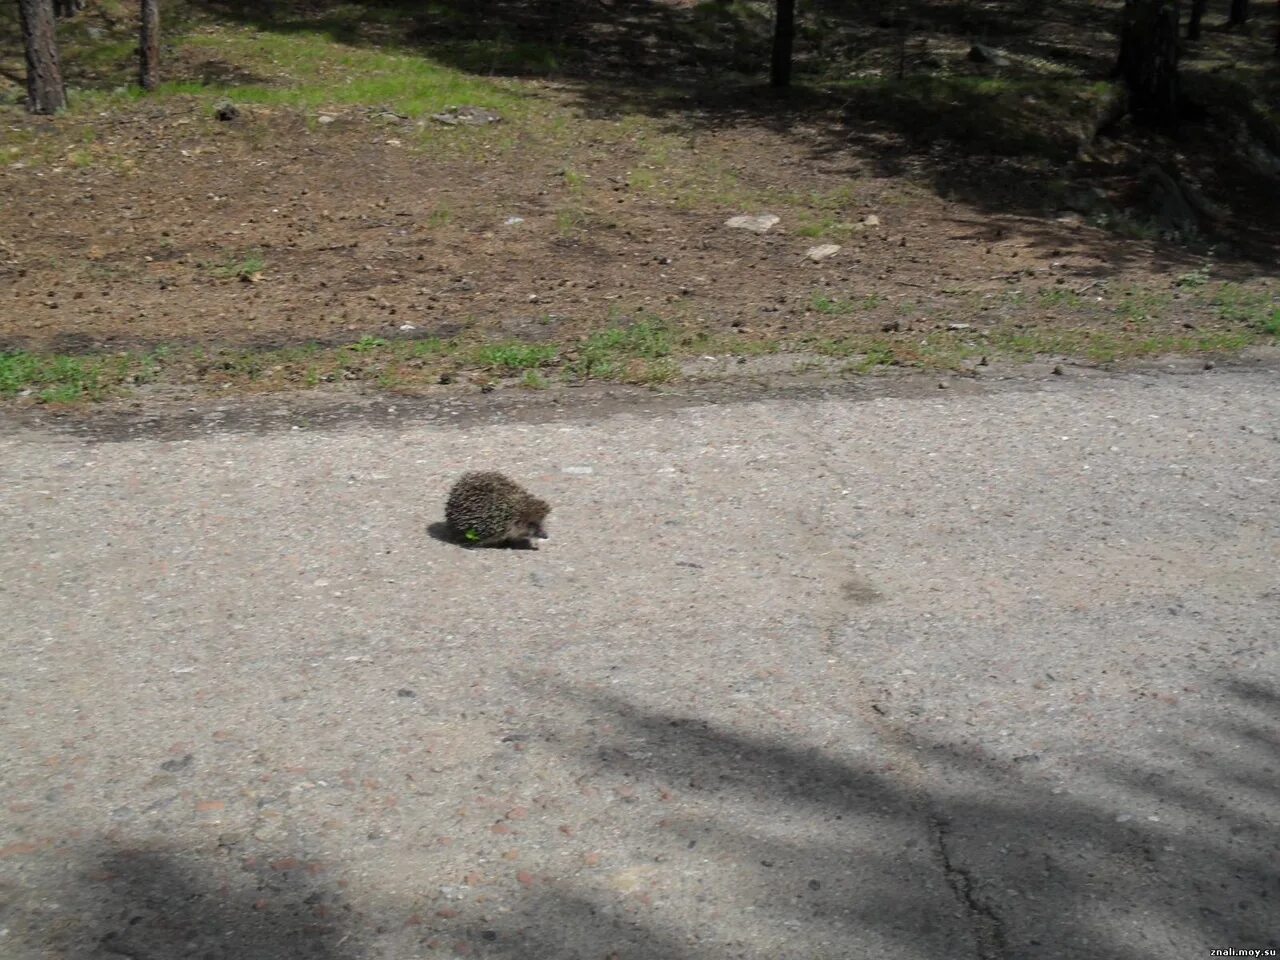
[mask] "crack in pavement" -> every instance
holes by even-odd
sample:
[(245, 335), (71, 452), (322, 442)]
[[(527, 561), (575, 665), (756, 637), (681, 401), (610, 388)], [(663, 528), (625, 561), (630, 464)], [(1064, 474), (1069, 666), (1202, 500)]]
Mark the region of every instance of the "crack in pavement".
[(978, 896), (975, 890), (975, 882), (972, 871), (953, 862), (952, 853), (948, 847), (947, 839), (950, 829), (950, 823), (937, 815), (930, 815), (929, 823), (946, 881), (966, 915), (973, 935), (977, 960), (999, 960), (1006, 956), (1005, 924), (992, 907)]

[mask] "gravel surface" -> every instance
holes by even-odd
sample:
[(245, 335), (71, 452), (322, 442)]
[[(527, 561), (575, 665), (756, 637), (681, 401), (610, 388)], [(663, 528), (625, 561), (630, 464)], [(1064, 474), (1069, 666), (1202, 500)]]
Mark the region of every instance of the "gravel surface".
[[(1280, 495), (1280, 374), (1273, 369), (1052, 380), (1030, 388), (698, 404), (585, 418), (513, 417), (461, 425), (411, 416), (239, 431), (222, 415), (191, 418), (181, 431), (79, 433), (12, 422), (0, 432), (0, 613), (5, 653), (0, 671), (0, 955), (13, 960), (104, 958), (234, 960), (491, 957), (527, 960), (1208, 957), (1210, 948), (1280, 947)], [(440, 535), (444, 493), (463, 470), (498, 467), (554, 505), (541, 551), (461, 549)]]

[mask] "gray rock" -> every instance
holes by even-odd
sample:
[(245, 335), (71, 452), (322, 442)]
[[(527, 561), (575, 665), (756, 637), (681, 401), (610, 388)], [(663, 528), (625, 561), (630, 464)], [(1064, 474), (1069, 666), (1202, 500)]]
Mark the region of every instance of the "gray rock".
[(762, 234), (767, 232), (781, 220), (777, 215), (767, 213), (756, 215), (739, 215), (732, 217), (725, 221), (724, 226), (735, 229), (744, 229), (758, 234)]
[(835, 244), (822, 244), (810, 248), (805, 252), (805, 257), (811, 261), (818, 262), (829, 258), (840, 252), (842, 246)]

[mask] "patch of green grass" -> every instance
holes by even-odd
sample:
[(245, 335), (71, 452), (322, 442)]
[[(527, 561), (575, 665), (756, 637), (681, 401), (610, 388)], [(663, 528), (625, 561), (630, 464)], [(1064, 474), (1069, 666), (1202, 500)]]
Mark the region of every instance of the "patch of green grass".
[(521, 386), (531, 389), (544, 389), (549, 386), (549, 382), (545, 376), (536, 369), (528, 369), (521, 381)]
[(212, 268), (212, 272), (215, 276), (225, 279), (255, 280), (259, 278), (266, 265), (265, 259), (260, 252), (252, 252), (245, 255), (242, 259), (231, 261), (216, 265)]
[(826, 315), (848, 315), (863, 310), (874, 310), (884, 302), (884, 297), (876, 293), (869, 294), (857, 299), (838, 299), (832, 298), (820, 292), (816, 292), (811, 295), (807, 308), (814, 312)]
[(1186, 288), (1195, 288), (1202, 287), (1208, 283), (1210, 276), (1209, 266), (1205, 265), (1199, 268), (1185, 273), (1176, 278), (1175, 283), (1176, 286)]
[(388, 346), (388, 341), (382, 338), (366, 335), (354, 343), (347, 345), (347, 349), (357, 353), (365, 354), (382, 349)]
[(566, 207), (558, 210), (556, 216), (556, 229), (563, 236), (568, 236), (578, 233), (586, 228), (591, 217), (587, 211), (577, 207)]
[(1264, 333), (1273, 337), (1280, 337), (1280, 307), (1276, 307), (1268, 314), (1263, 316), (1258, 325), (1260, 330)]
[(811, 311), (826, 315), (845, 315), (853, 312), (855, 308), (850, 302), (829, 298), (824, 294), (816, 292), (811, 296), (808, 306)]
[(680, 366), (672, 360), (666, 359), (641, 359), (634, 360), (627, 365), (623, 373), (622, 379), (626, 382), (634, 384), (655, 384), (671, 382), (680, 375)]
[(857, 372), (868, 372), (880, 366), (892, 366), (898, 363), (897, 354), (892, 346), (886, 343), (876, 344), (874, 343), (867, 347), (865, 354), (852, 368)]
[(1081, 297), (1072, 290), (1064, 286), (1043, 289), (1038, 296), (1039, 303), (1043, 307), (1063, 307), (1073, 309), (1080, 307), (1083, 302)]
[(509, 88), (417, 55), (370, 47), (348, 46), (321, 30), (285, 32), (222, 29), (211, 35), (195, 35), (184, 40), (187, 47), (233, 63), (252, 74), (269, 78), (269, 82), (239, 85), (163, 84), (160, 93), (198, 93), (215, 97), (227, 96), (239, 102), (286, 106), (307, 110), (345, 105), (384, 104), (410, 117), (439, 112), (453, 104), (476, 105), (508, 116), (519, 111), (522, 99)]
[(674, 350), (671, 332), (664, 323), (650, 318), (642, 318), (630, 326), (609, 328), (591, 335), (579, 348), (577, 358), (570, 364), (569, 371), (580, 378), (614, 379), (626, 374), (631, 361), (659, 361), (671, 356)]
[(118, 355), (79, 357), (61, 355), (40, 356), (21, 351), (0, 354), (0, 396), (10, 397), (28, 391), (40, 401), (62, 403), (102, 399), (125, 382), (136, 362), (133, 358)]
[(268, 367), (271, 357), (270, 353), (250, 351), (236, 351), (224, 356), (219, 365), (221, 370), (234, 376), (251, 381), (257, 380)]
[(400, 349), (404, 358), (419, 360), (439, 356), (449, 351), (453, 345), (437, 337), (430, 337), (419, 340), (401, 342)]
[(39, 358), (27, 353), (19, 352), (15, 353), (0, 353), (0, 394), (12, 395), (39, 381), (41, 366)]
[(867, 345), (864, 338), (853, 336), (840, 338), (815, 338), (803, 340), (800, 345), (801, 349), (815, 353), (822, 356), (841, 358), (856, 356), (864, 353)]
[(1250, 290), (1238, 284), (1228, 282), (1220, 285), (1210, 302), (1217, 312), (1220, 319), (1227, 322), (1244, 324), (1260, 328), (1264, 327), (1274, 315), (1273, 311), (1279, 309), (1275, 296), (1256, 290)]
[(1169, 293), (1136, 287), (1131, 287), (1121, 293), (1120, 299), (1115, 308), (1115, 314), (1123, 320), (1131, 322), (1141, 322), (1158, 317), (1172, 302)]
[(557, 360), (558, 352), (557, 346), (544, 344), (525, 344), (512, 342), (504, 343), (486, 344), (476, 349), (473, 355), (474, 362), (486, 368), (495, 368), (509, 370), (528, 370), (553, 364)]

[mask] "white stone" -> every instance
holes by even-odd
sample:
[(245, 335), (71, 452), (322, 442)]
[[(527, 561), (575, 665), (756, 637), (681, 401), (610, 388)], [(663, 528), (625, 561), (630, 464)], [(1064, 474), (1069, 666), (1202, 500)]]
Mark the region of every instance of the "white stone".
[(812, 261), (817, 262), (833, 256), (842, 249), (840, 245), (834, 244), (823, 244), (809, 248), (805, 254), (806, 258)]
[(760, 234), (765, 233), (781, 220), (777, 215), (767, 213), (756, 215), (740, 215), (729, 218), (725, 223), (726, 227), (737, 229), (745, 229)]

